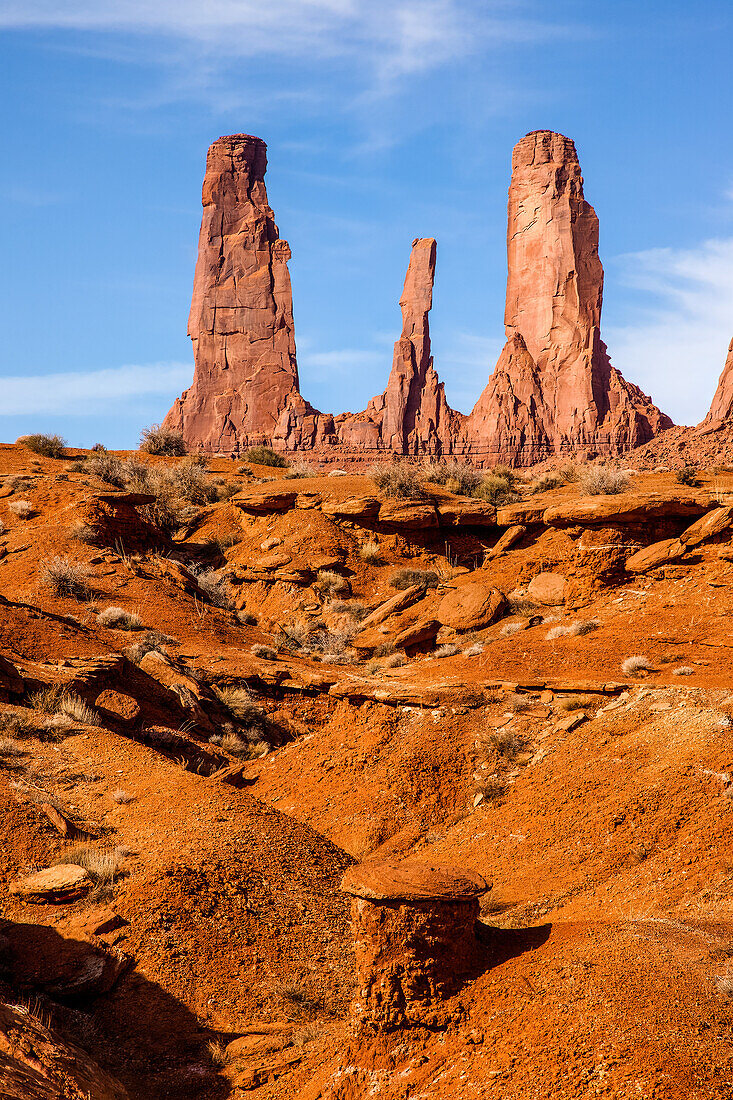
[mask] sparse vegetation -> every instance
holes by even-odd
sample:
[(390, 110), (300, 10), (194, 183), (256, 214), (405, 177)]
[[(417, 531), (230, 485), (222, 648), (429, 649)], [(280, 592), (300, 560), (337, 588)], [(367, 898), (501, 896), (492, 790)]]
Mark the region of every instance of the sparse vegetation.
[(25, 750), (21, 744), (11, 738), (0, 737), (0, 758), (5, 759), (13, 759), (24, 754)]
[(143, 623), (139, 615), (117, 606), (109, 606), (98, 614), (98, 620), (101, 625), (112, 629), (134, 631), (139, 630), (143, 628)]
[(120, 488), (125, 485), (125, 464), (118, 458), (105, 451), (100, 451), (87, 461), (86, 472), (115, 487)]
[(521, 498), (517, 488), (517, 476), (511, 468), (504, 466), (496, 466), (487, 472), (483, 477), (480, 483), (473, 491), (473, 496), (496, 506), (504, 505), (516, 502)]
[(561, 711), (570, 712), (584, 710), (598, 702), (591, 696), (576, 695), (563, 699), (559, 704)]
[(72, 561), (66, 556), (56, 556), (41, 560), (40, 567), (41, 583), (52, 591), (55, 595), (83, 601), (90, 599), (90, 588), (86, 570), (81, 564)]
[(100, 540), (100, 534), (99, 530), (90, 524), (83, 522), (77, 522), (71, 529), (70, 534), (73, 539), (88, 545), (96, 545)]
[(404, 568), (395, 572), (390, 578), (389, 582), (390, 586), (398, 590), (403, 590), (418, 585), (426, 589), (438, 587), (439, 577), (435, 571), (409, 568)]
[(203, 570), (194, 574), (199, 587), (204, 593), (208, 601), (214, 606), (225, 609), (231, 609), (232, 603), (228, 582), (214, 570)]
[(386, 657), (386, 658), (382, 663), (381, 667), (389, 669), (393, 668), (404, 667), (408, 662), (406, 656), (402, 653), (392, 653)]
[(553, 626), (548, 632), (546, 636), (547, 640), (554, 640), (560, 637), (573, 636), (584, 636), (598, 629), (600, 623), (596, 620), (586, 620), (582, 621), (576, 621), (570, 624)]
[(285, 469), (289, 464), (285, 456), (271, 448), (266, 446), (256, 446), (249, 449), (245, 455), (245, 460), (251, 464)]
[(322, 593), (329, 596), (342, 595), (350, 594), (351, 590), (351, 585), (347, 578), (331, 570), (320, 570), (317, 576), (317, 584)]
[(25, 520), (31, 517), (34, 513), (34, 506), (29, 500), (18, 500), (16, 501), (11, 501), (8, 506), (9, 512), (19, 519)]
[(502, 636), (507, 637), (511, 636), (525, 629), (525, 624), (521, 622), (511, 622), (503, 625), (500, 632)]
[(215, 687), (215, 691), (220, 701), (231, 715), (238, 720), (260, 731), (264, 730), (266, 717), (265, 710), (254, 701), (248, 689), (244, 687), (228, 686)]
[(79, 697), (73, 694), (68, 694), (64, 693), (61, 698), (58, 710), (61, 714), (83, 725), (100, 725), (100, 717), (97, 711), (86, 703)]
[(463, 651), (463, 655), (467, 657), (472, 657), (481, 655), (485, 649), (485, 644), (482, 642), (477, 642), (468, 647)]
[(186, 454), (186, 447), (181, 433), (158, 424), (154, 424), (142, 430), (140, 437), (140, 450), (151, 455), (174, 456), (182, 456)]
[(621, 667), (622, 672), (626, 675), (633, 675), (640, 672), (653, 670), (653, 666), (645, 656), (639, 655), (633, 655), (628, 657), (622, 662)]
[(123, 849), (101, 848), (95, 848), (90, 845), (72, 845), (56, 861), (61, 864), (69, 864), (82, 867), (86, 870), (96, 885), (101, 886), (109, 886), (113, 884), (123, 863)]
[(507, 599), (508, 610), (510, 614), (531, 617), (535, 615), (539, 612), (539, 606), (527, 597), (526, 589), (518, 589), (508, 594)]
[(426, 463), (423, 469), (423, 475), (426, 481), (436, 484), (445, 486), (447, 490), (456, 494), (470, 496), (481, 483), (482, 475), (472, 466), (454, 459), (438, 462)]
[(582, 492), (588, 495), (612, 495), (622, 493), (629, 487), (629, 476), (626, 472), (603, 466), (599, 466), (586, 470), (580, 480), (580, 487)]
[(387, 497), (398, 499), (424, 499), (426, 495), (418, 468), (406, 462), (395, 462), (389, 463), (379, 463), (372, 466), (367, 470), (367, 476), (371, 478), (377, 488)]
[(285, 476), (289, 479), (300, 479), (309, 478), (317, 476), (317, 470), (304, 460), (298, 460), (290, 465), (287, 473)]
[(33, 710), (46, 715), (54, 715), (59, 711), (64, 693), (64, 689), (62, 685), (54, 684), (36, 691), (31, 694), (29, 698), (29, 705)]
[(376, 565), (382, 563), (382, 553), (379, 543), (375, 540), (368, 540), (359, 547), (359, 555), (362, 561), (368, 564)]
[(123, 789), (117, 789), (112, 792), (111, 797), (114, 802), (121, 805), (129, 804), (135, 800), (135, 796), (131, 794)]
[(526, 739), (515, 731), (505, 728), (490, 731), (484, 736), (484, 745), (496, 751), (498, 755), (508, 760), (514, 760), (526, 747)]
[(700, 485), (699, 472), (698, 468), (690, 464), (688, 464), (674, 472), (676, 479), (679, 484), (691, 487), (696, 487)]
[(59, 435), (49, 435), (37, 433), (19, 438), (18, 442), (23, 444), (34, 453), (45, 457), (57, 459), (65, 457), (66, 440)]
[(459, 647), (451, 642), (440, 646), (433, 652), (432, 656), (439, 659), (453, 656), (459, 652)]
[(175, 640), (171, 637), (156, 631), (147, 631), (143, 638), (125, 650), (125, 654), (132, 663), (138, 665), (144, 656), (148, 653), (154, 651), (165, 653), (165, 646), (172, 644), (176, 644)]
[(277, 651), (270, 646), (261, 643), (257, 643), (251, 647), (251, 652), (256, 656), (268, 660), (277, 660)]
[(227, 752), (240, 758), (255, 759), (264, 756), (271, 750), (268, 742), (262, 739), (258, 740), (252, 740), (242, 737), (235, 732), (228, 732), (221, 738), (221, 747)]
[(686, 676), (693, 675), (695, 671), (694, 667), (688, 666), (680, 666), (673, 669), (672, 674), (676, 676)]

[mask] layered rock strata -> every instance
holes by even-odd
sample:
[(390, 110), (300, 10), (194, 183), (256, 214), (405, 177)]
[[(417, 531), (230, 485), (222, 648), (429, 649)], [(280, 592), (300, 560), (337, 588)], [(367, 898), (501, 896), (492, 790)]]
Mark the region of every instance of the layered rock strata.
[(362, 413), (333, 416), (314, 409), (299, 392), (287, 243), (280, 240), (265, 190), (266, 146), (249, 134), (220, 138), (209, 150), (203, 193), (204, 209), (189, 326), (196, 363), (194, 381), (168, 414), (166, 425), (182, 431), (189, 448), (235, 452), (260, 441), (287, 451), (307, 451), (342, 462), (374, 459), (374, 455), (463, 455), (480, 466), (505, 461), (524, 466), (562, 452), (620, 453), (645, 442), (672, 422), (612, 366), (600, 334), (603, 271), (598, 252), (598, 216), (584, 197), (580, 167), (573, 141), (547, 130), (525, 136), (514, 149), (508, 201), (506, 343), (488, 385), (467, 417), (449, 408), (431, 356), (429, 325), (437, 246), (433, 238), (415, 239), (400, 302), (403, 323), (386, 389)]

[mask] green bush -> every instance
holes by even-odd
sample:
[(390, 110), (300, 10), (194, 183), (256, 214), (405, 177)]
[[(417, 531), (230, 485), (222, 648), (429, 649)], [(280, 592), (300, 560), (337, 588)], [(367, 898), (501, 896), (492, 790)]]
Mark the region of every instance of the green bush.
[(140, 437), (140, 450), (151, 455), (176, 456), (182, 456), (186, 454), (186, 447), (181, 433), (158, 424), (154, 424), (142, 430)]
[(473, 491), (473, 496), (496, 506), (504, 505), (518, 501), (521, 497), (516, 488), (517, 480), (515, 472), (509, 467), (499, 465), (488, 471), (484, 476), (481, 482)]
[(65, 457), (66, 440), (59, 435), (32, 434), (21, 438), (17, 441), (23, 444), (34, 453), (51, 458), (61, 458)]
[(286, 468), (290, 465), (285, 457), (271, 448), (266, 446), (256, 446), (249, 449), (246, 453), (245, 457), (246, 461), (253, 464), (278, 468)]

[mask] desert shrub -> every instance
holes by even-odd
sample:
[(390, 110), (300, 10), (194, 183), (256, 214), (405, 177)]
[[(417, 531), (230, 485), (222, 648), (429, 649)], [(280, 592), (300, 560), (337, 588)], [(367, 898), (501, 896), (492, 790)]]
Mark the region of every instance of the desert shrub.
[(355, 600), (332, 600), (328, 607), (328, 611), (337, 614), (346, 614), (357, 622), (362, 620), (368, 614), (368, 610), (362, 604)]
[(69, 847), (56, 861), (60, 864), (70, 864), (84, 868), (96, 884), (110, 886), (114, 881), (123, 863), (123, 849), (105, 848), (101, 849), (82, 844)]
[(158, 424), (154, 424), (142, 430), (140, 437), (140, 450), (151, 455), (182, 456), (186, 454), (186, 447), (181, 433)]
[(289, 464), (285, 456), (271, 448), (266, 446), (256, 446), (249, 449), (245, 455), (245, 460), (250, 463), (263, 466), (267, 466), (277, 468), (287, 468)]
[(525, 629), (525, 624), (521, 622), (511, 622), (503, 625), (503, 626), (500, 632), (503, 637), (508, 637)]
[(462, 495), (471, 495), (480, 484), (482, 480), (481, 474), (472, 466), (454, 459), (445, 461), (426, 464), (423, 468), (423, 475), (426, 481), (444, 486), (451, 492)]
[(520, 499), (520, 495), (517, 490), (517, 476), (511, 468), (504, 466), (496, 466), (485, 474), (480, 483), (473, 491), (473, 496), (496, 506), (512, 503)]
[(602, 466), (586, 470), (580, 480), (581, 490), (588, 495), (613, 495), (623, 492), (628, 488), (629, 475), (622, 471)]
[(97, 711), (92, 708), (76, 695), (64, 693), (61, 698), (59, 708), (59, 712), (72, 720), (84, 725), (99, 725), (100, 721), (100, 717)]
[(0, 758), (7, 759), (12, 759), (24, 754), (25, 750), (21, 744), (11, 738), (0, 737)]
[(404, 667), (408, 663), (405, 654), (397, 652), (399, 653), (393, 653), (387, 656), (383, 662), (381, 667), (390, 669), (391, 668)]
[(526, 592), (522, 588), (514, 591), (507, 596), (507, 603), (510, 614), (519, 615), (530, 617), (538, 613), (538, 605), (528, 598)]
[(143, 638), (125, 650), (125, 654), (132, 663), (138, 665), (145, 655), (149, 652), (156, 651), (165, 653), (165, 646), (169, 644), (175, 644), (175, 639), (162, 633), (155, 631), (147, 631)]
[(59, 435), (32, 434), (21, 438), (21, 442), (30, 450), (36, 454), (51, 458), (61, 458), (65, 457), (66, 440)]
[(433, 655), (434, 658), (443, 658), (452, 656), (459, 652), (459, 647), (452, 643), (447, 643), (434, 650)]
[(393, 462), (391, 463), (379, 463), (372, 466), (366, 471), (367, 476), (371, 478), (375, 485), (385, 496), (398, 499), (423, 499), (426, 495), (423, 488), (420, 473), (416, 467), (405, 462)]
[(624, 660), (621, 665), (622, 672), (626, 675), (632, 675), (642, 671), (648, 671), (653, 669), (653, 666), (645, 656), (639, 655), (632, 655)]
[(31, 502), (24, 500), (17, 500), (9, 503), (8, 508), (11, 513), (20, 519), (29, 519), (34, 513), (34, 508)]
[(672, 674), (676, 676), (686, 676), (694, 674), (695, 670), (692, 666), (680, 666), (672, 670)]
[(574, 696), (569, 698), (565, 699), (560, 702), (560, 707), (563, 711), (570, 712), (584, 710), (598, 701), (591, 696)]
[(10, 735), (12, 738), (29, 736), (37, 732), (37, 724), (27, 715), (13, 711), (0, 712), (0, 733)]
[(348, 579), (335, 572), (328, 570), (320, 570), (317, 576), (317, 583), (320, 590), (325, 594), (330, 596), (351, 594), (351, 586)]
[(696, 487), (700, 484), (698, 467), (688, 464), (677, 470), (675, 474), (676, 479), (679, 484), (692, 487)]
[(254, 759), (266, 755), (270, 750), (270, 746), (268, 742), (264, 740), (254, 740), (243, 739), (237, 734), (233, 732), (229, 732), (222, 737), (221, 744), (223, 749), (233, 755), (247, 759)]
[(584, 636), (598, 629), (600, 623), (596, 620), (586, 620), (584, 621), (576, 621), (570, 624), (564, 625), (558, 625), (552, 628), (546, 635), (547, 640), (553, 640), (560, 637), (567, 636)]
[(41, 561), (40, 565), (41, 583), (56, 595), (72, 598), (82, 601), (88, 599), (90, 595), (90, 589), (85, 568), (79, 563), (71, 561), (68, 557), (55, 556)]
[(481, 642), (477, 642), (468, 647), (463, 652), (463, 656), (470, 657), (481, 655), (485, 649), (485, 645)]
[(86, 471), (106, 483), (121, 489), (125, 484), (126, 477), (125, 472), (125, 464), (118, 458), (104, 451), (96, 454), (90, 458), (86, 466)]
[(261, 730), (265, 729), (266, 715), (264, 709), (255, 702), (247, 688), (231, 686), (215, 687), (216, 695), (231, 715), (238, 720)]
[(97, 442), (91, 447), (91, 451), (95, 453), (102, 453), (107, 451), (107, 447), (103, 444), (101, 442)]
[(194, 461), (187, 460), (176, 467), (165, 472), (159, 471), (153, 481), (153, 489), (159, 491), (165, 491), (168, 482), (173, 492), (187, 501), (194, 504), (202, 504), (215, 502), (218, 498), (218, 492), (217, 487), (207, 474), (205, 468)]
[(359, 556), (365, 563), (377, 565), (381, 563), (382, 559), (382, 555), (379, 543), (375, 540), (367, 540), (359, 549)]
[(398, 590), (405, 590), (415, 585), (419, 585), (426, 589), (431, 588), (437, 588), (439, 581), (439, 575), (434, 571), (408, 568), (404, 568), (395, 572), (390, 578), (389, 582), (390, 586)]
[(29, 706), (35, 711), (48, 715), (53, 715), (59, 710), (64, 694), (64, 688), (60, 685), (51, 685), (45, 688), (40, 689), (32, 693), (29, 698)]
[(128, 611), (118, 606), (110, 606), (98, 614), (98, 621), (101, 625), (113, 629), (133, 631), (142, 629), (143, 625), (140, 616), (133, 612)]
[(514, 694), (507, 699), (507, 709), (516, 713), (520, 713), (529, 709), (536, 705), (536, 697), (523, 694)]
[(251, 647), (251, 651), (254, 655), (267, 660), (277, 660), (277, 651), (270, 646), (261, 643), (257, 643)]

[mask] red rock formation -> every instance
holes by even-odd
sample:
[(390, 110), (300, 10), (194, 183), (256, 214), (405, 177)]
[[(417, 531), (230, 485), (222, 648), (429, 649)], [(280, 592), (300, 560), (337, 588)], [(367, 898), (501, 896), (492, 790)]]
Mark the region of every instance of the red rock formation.
[(508, 273), (505, 316), (507, 343), (488, 385), (464, 426), (465, 449), (474, 456), (528, 464), (555, 452), (583, 447), (616, 454), (644, 442), (671, 423), (636, 386), (627, 383), (611, 363), (599, 333), (604, 275), (598, 252), (598, 217), (584, 198), (582, 178), (574, 142), (549, 130), (527, 134), (514, 148), (509, 192), (507, 242)]
[(716, 422), (730, 421), (733, 417), (733, 339), (729, 346), (725, 365), (722, 373), (709, 411), (703, 423), (707, 426), (711, 426)]
[(600, 334), (603, 272), (598, 253), (598, 218), (585, 199), (576, 150), (571, 140), (546, 130), (527, 135), (515, 146), (508, 206), (508, 274), (505, 319), (507, 342), (488, 384), (469, 417), (450, 410), (432, 362), (429, 325), (437, 243), (431, 238), (415, 239), (400, 304), (404, 321), (386, 390), (360, 413), (334, 416), (316, 411), (299, 393), (287, 243), (280, 240), (265, 191), (266, 146), (248, 134), (220, 138), (209, 150), (203, 193), (204, 210), (189, 327), (196, 363), (193, 385), (176, 403), (164, 423), (182, 431), (189, 447), (228, 452), (262, 441), (287, 451), (309, 451), (341, 462), (387, 454), (463, 454), (481, 466), (506, 461), (525, 466), (560, 452), (619, 453), (644, 442), (671, 423), (637, 387), (627, 382), (611, 364)]
[(269, 441), (288, 398), (299, 395), (290, 279), (287, 264), (291, 252), (286, 241), (281, 240), (268, 203), (264, 179), (267, 164), (265, 143), (254, 136), (239, 134), (220, 138), (209, 148), (202, 194), (203, 212), (188, 331), (194, 347), (195, 372), (192, 386), (178, 399), (166, 418), (166, 426), (182, 431), (188, 447), (200, 447), (208, 451), (227, 450), (255, 441)]

